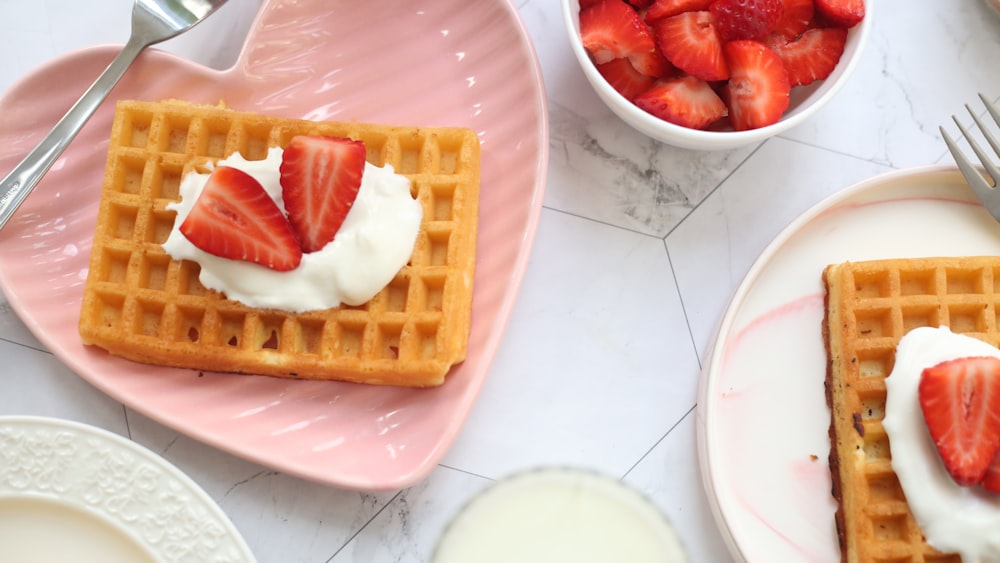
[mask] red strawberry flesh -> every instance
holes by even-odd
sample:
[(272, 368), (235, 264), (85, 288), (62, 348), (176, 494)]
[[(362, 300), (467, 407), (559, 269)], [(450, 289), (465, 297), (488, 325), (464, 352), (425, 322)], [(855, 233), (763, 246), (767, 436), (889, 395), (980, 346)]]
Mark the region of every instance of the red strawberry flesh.
[(771, 31), (773, 33), (778, 33), (790, 38), (793, 38), (810, 28), (814, 15), (815, 9), (814, 0), (782, 0), (783, 7), (782, 11), (782, 15)]
[(626, 98), (631, 101), (638, 95), (652, 86), (656, 79), (638, 72), (632, 65), (627, 58), (617, 58), (606, 63), (595, 65), (598, 71), (612, 87)]
[(194, 245), (207, 253), (229, 259), (254, 263), (279, 271), (288, 271), (297, 267), (303, 257), (298, 241), (284, 215), (257, 180), (239, 169), (222, 166), (212, 172), (196, 202), (179, 228), (180, 232)]
[(948, 473), (957, 484), (964, 486), (975, 485), (984, 479), (1000, 446), (1000, 359), (992, 357), (973, 357), (947, 361), (922, 371), (918, 391), (919, 401), (928, 429)]
[(638, 107), (664, 120), (690, 128), (703, 129), (726, 115), (726, 106), (709, 84), (702, 80), (689, 75), (662, 81), (636, 98), (635, 102)]
[(819, 18), (829, 25), (840, 27), (849, 28), (861, 22), (865, 15), (865, 5), (864, 0), (815, 0), (815, 9)]
[(724, 41), (729, 41), (743, 39), (761, 39), (769, 33), (777, 24), (783, 15), (783, 5), (781, 0), (717, 0), (708, 7), (715, 17), (718, 31)]
[(685, 72), (706, 81), (716, 81), (728, 78), (729, 70), (723, 53), (722, 42), (716, 30), (714, 17), (709, 11), (694, 11), (680, 14), (660, 20), (652, 25), (656, 42), (664, 56), (675, 66)]
[(361, 142), (343, 138), (320, 136), (295, 136), (285, 148), (280, 170), (282, 196), (289, 221), (301, 244), (304, 253), (317, 252), (334, 239), (356, 198), (360, 187), (366, 159), (365, 147)]
[(836, 67), (844, 51), (847, 38), (847, 30), (842, 28), (811, 28), (793, 40), (787, 42), (781, 34), (772, 34), (766, 42), (781, 58), (792, 86), (810, 84), (815, 81), (827, 78)]
[(1000, 453), (994, 457), (981, 484), (985, 490), (995, 493), (1000, 493)]
[(647, 23), (652, 23), (660, 19), (673, 16), (685, 12), (706, 10), (714, 0), (655, 0), (646, 10), (644, 18)]
[(773, 124), (779, 120), (790, 103), (790, 85), (783, 64), (777, 54), (760, 42), (749, 40), (739, 40), (727, 43), (724, 48), (730, 70), (730, 80), (723, 89), (723, 97), (727, 102), (731, 121), (735, 130), (745, 130), (758, 128)]
[(648, 76), (657, 77), (665, 75), (670, 70), (670, 66), (657, 49), (648, 26), (635, 9), (623, 0), (604, 0), (583, 10), (579, 13), (581, 41), (584, 47), (592, 58), (595, 64), (602, 64), (617, 58), (627, 58), (638, 71)]

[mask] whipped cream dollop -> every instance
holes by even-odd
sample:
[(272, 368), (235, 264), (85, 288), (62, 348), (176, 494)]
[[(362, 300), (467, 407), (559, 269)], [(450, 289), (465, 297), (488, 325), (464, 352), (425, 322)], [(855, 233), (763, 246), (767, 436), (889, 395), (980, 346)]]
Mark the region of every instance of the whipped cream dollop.
[[(335, 238), (319, 251), (305, 254), (299, 266), (292, 271), (278, 272), (257, 264), (214, 256), (194, 246), (179, 230), (210, 175), (191, 172), (184, 177), (179, 188), (181, 200), (168, 206), (178, 214), (171, 232), (162, 247), (175, 259), (195, 261), (202, 267), (198, 278), (205, 287), (222, 292), (229, 298), (257, 308), (274, 308), (292, 312), (298, 312), (336, 307), (341, 304), (358, 305), (367, 302), (389, 283), (411, 257), (422, 217), (421, 204), (411, 196), (411, 185), (406, 177), (395, 173), (391, 166), (378, 167), (366, 162), (358, 195)], [(255, 177), (283, 211), (279, 169), (283, 151), (279, 148), (271, 148), (265, 160), (249, 161), (237, 153), (219, 161), (216, 165), (237, 168)]]
[(977, 339), (953, 333), (946, 327), (934, 328), (925, 327), (912, 330), (902, 338), (897, 348), (894, 368), (886, 381), (887, 398), (883, 425), (888, 435), (892, 454), (892, 465), (913, 514), (929, 544), (941, 551), (960, 553), (964, 562), (1000, 562), (1000, 495), (986, 491), (980, 487), (965, 487), (957, 485), (948, 474), (940, 458), (923, 416), (918, 396), (918, 387), (923, 369), (942, 362), (963, 357), (986, 356), (1000, 357), (1000, 350)]

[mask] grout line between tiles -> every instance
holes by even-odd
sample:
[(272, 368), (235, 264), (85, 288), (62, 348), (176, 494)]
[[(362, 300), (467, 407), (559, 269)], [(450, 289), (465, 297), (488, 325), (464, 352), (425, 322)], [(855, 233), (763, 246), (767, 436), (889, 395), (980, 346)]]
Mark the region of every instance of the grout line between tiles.
[(693, 215), (696, 210), (698, 209), (734, 175), (739, 170), (769, 141), (769, 139), (762, 142), (756, 147), (738, 164), (727, 174), (692, 207), (685, 216), (669, 229), (662, 237), (664, 241)]
[(399, 491), (377, 511), (362, 525), (338, 548), (334, 552), (326, 561), (326, 563), (330, 563), (333, 559), (357, 538), (376, 518), (399, 498), (405, 491)]
[(667, 429), (665, 433), (648, 448), (629, 468), (622, 476), (621, 479), (625, 479), (643, 460), (647, 458), (650, 454), (664, 439), (671, 434), (673, 430), (683, 422), (687, 417), (692, 415), (697, 407), (697, 403), (696, 403), (691, 407), (672, 425)]
[(27, 349), (39, 352), (50, 355), (54, 355), (46, 349), (26, 344), (13, 340), (5, 338), (0, 338), (0, 342), (4, 342), (21, 347)]
[(644, 232), (628, 227), (596, 219), (579, 214), (553, 207), (543, 205), (542, 208), (546, 210), (559, 213), (567, 216), (581, 219), (593, 223), (606, 226), (627, 232), (651, 238), (660, 239), (664, 237), (656, 234), (652, 234)]
[(438, 464), (438, 467), (446, 469), (470, 476), (483, 479), (491, 482), (495, 482), (497, 480), (486, 476), (466, 470), (461, 469), (454, 466), (443, 464)]
[(680, 288), (680, 283), (677, 278), (676, 269), (673, 264), (668, 244), (664, 238), (663, 244), (678, 300), (681, 308), (688, 334), (698, 367), (700, 373), (703, 367), (700, 354), (691, 324), (683, 294)]
[(123, 419), (124, 419), (126, 434), (129, 439), (134, 441), (131, 430), (130, 423), (128, 415), (128, 408), (123, 404), (121, 404), (122, 412)]

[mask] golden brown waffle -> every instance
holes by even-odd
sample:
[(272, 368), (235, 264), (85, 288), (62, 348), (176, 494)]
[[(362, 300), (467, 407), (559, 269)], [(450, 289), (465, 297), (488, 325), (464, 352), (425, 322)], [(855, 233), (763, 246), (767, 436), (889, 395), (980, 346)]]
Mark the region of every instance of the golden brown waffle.
[[(461, 128), (419, 128), (293, 120), (171, 101), (155, 102), (124, 101), (117, 104), (88, 277), (84, 291), (79, 328), (83, 343), (97, 345), (113, 354), (141, 362), (203, 370), (420, 387), (441, 384), (452, 365), (465, 359), (470, 326), (478, 215), (480, 141), (472, 130)], [(162, 248), (176, 216), (166, 205), (179, 199), (179, 182), (185, 174), (238, 151), (249, 160), (264, 159), (269, 146), (284, 146), (299, 133), (348, 137), (365, 142), (369, 162), (379, 166), (387, 164), (410, 179), (424, 212), (412, 259), (379, 294), (366, 304), (296, 314), (248, 307), (201, 286), (197, 263), (173, 260)]]
[(911, 512), (891, 464), (890, 444), (882, 424), (886, 397), (885, 380), (893, 368), (896, 347), (901, 337), (914, 328), (948, 326), (953, 332), (967, 334), (996, 346), (1000, 340), (997, 316), (1000, 312), (1000, 257), (965, 257), (884, 260), (830, 265), (822, 275), (827, 290), (824, 329), (828, 360), (826, 385), (827, 402), (831, 410), (831, 444), (830, 463), (833, 480), (833, 493), (840, 504), (835, 518), (844, 562), (951, 563), (962, 561), (958, 554), (942, 554), (927, 545)]

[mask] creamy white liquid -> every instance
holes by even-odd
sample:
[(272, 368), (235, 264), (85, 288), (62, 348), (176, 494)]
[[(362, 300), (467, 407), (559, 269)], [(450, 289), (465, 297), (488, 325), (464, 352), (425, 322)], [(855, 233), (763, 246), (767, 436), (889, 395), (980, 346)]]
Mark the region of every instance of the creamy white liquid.
[(918, 386), (923, 369), (960, 357), (981, 356), (1000, 357), (1000, 350), (974, 338), (955, 334), (945, 327), (914, 329), (902, 338), (897, 348), (894, 368), (887, 380), (887, 401), (883, 424), (889, 438), (892, 455), (892, 464), (914, 516), (929, 544), (941, 551), (961, 553), (963, 563), (1000, 562), (1000, 495), (986, 491), (980, 487), (963, 487), (954, 483), (941, 461), (924, 420), (918, 397)]
[(0, 499), (0, 561), (24, 563), (72, 562), (77, 563), (153, 563), (158, 560), (127, 532), (91, 513), (53, 500), (26, 497)]
[[(390, 165), (382, 168), (366, 163), (358, 196), (334, 240), (319, 251), (305, 254), (298, 268), (285, 272), (278, 272), (256, 264), (211, 255), (194, 246), (179, 230), (202, 190), (209, 174), (190, 173), (183, 178), (180, 188), (181, 201), (167, 207), (178, 212), (173, 229), (163, 247), (175, 260), (188, 259), (201, 265), (199, 279), (204, 286), (224, 293), (228, 299), (236, 300), (256, 308), (275, 308), (292, 312), (331, 308), (341, 304), (358, 305), (366, 302), (384, 288), (410, 259), (422, 218), (421, 204), (411, 196), (409, 179), (395, 173)], [(238, 153), (219, 161), (217, 165), (238, 168), (256, 178), (280, 208), (284, 209), (279, 178), (282, 149), (271, 148), (265, 160), (247, 161)]]
[(525, 563), (542, 562), (603, 563), (612, 562), (647, 563), (681, 563), (687, 560), (676, 534), (660, 512), (643, 497), (620, 482), (583, 471), (547, 469), (527, 473), (499, 482), (480, 495), (463, 510), (442, 536), (432, 559), (432, 563)]

